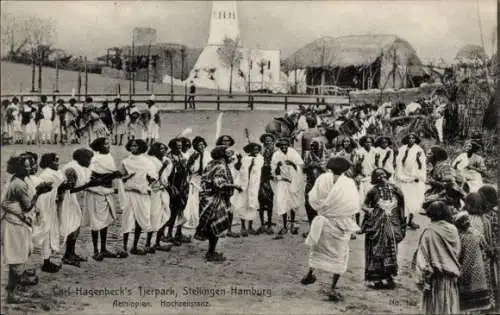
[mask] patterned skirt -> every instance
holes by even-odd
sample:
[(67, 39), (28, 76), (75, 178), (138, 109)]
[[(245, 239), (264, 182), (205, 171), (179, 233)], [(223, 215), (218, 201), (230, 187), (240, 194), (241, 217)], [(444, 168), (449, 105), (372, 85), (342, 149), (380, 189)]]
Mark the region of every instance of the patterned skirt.
[(218, 236), (228, 229), (230, 222), (227, 213), (228, 205), (226, 201), (219, 196), (207, 196), (200, 193), (200, 206), (202, 210), (200, 217), (198, 226), (194, 237), (199, 240), (205, 240), (212, 236)]
[(437, 274), (432, 277), (430, 285), (431, 286), (430, 290), (424, 291), (422, 295), (421, 312), (425, 314), (456, 314), (460, 313), (459, 304), (459, 294), (457, 277), (445, 275), (437, 275)]

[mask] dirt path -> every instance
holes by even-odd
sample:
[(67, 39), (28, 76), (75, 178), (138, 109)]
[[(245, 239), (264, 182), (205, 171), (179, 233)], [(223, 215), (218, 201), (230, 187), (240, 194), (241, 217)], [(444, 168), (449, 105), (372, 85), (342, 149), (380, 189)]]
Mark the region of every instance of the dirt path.
[[(203, 258), (207, 243), (197, 242), (173, 248), (171, 252), (137, 257), (132, 256), (124, 260), (109, 259), (102, 262), (96, 262), (91, 259), (80, 268), (66, 266), (57, 274), (40, 273), (40, 284), (27, 291), (35, 295), (30, 303), (18, 306), (7, 306), (3, 313), (8, 314), (27, 312), (54, 314), (155, 314), (163, 313), (174, 314), (298, 314), (367, 313), (416, 313), (419, 296), (409, 269), (409, 262), (420, 232), (410, 232), (400, 247), (400, 275), (397, 280), (399, 286), (393, 291), (376, 291), (366, 288), (363, 279), (364, 264), (363, 249), (363, 236), (351, 242), (351, 256), (348, 270), (338, 283), (346, 301), (337, 304), (326, 301), (322, 290), (329, 288), (331, 275), (319, 271), (317, 283), (307, 287), (298, 283), (307, 270), (307, 249), (301, 236), (289, 236), (283, 240), (273, 240), (266, 235), (235, 239), (222, 238), (220, 249), (229, 259), (223, 264), (206, 263)], [(91, 246), (87, 231), (80, 242), (79, 252), (91, 255)], [(198, 305), (172, 305), (172, 301), (200, 303)], [(146, 288), (158, 289), (156, 298), (153, 292), (147, 292)], [(249, 290), (242, 296), (235, 289)], [(307, 224), (301, 223), (301, 231), (307, 230)], [(108, 297), (98, 290), (110, 290)], [(190, 287), (192, 292), (185, 293)], [(97, 292), (90, 297), (91, 291)]]

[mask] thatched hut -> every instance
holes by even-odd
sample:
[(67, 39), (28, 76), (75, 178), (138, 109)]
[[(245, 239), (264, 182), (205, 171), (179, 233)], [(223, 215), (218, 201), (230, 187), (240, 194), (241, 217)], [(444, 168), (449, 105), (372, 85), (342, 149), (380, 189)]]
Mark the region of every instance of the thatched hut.
[(478, 45), (469, 44), (464, 46), (457, 52), (456, 57), (457, 60), (470, 60), (472, 61), (476, 59), (482, 60), (486, 60), (488, 58), (484, 48), (482, 46)]
[(418, 86), (422, 80), (423, 73), (420, 68), (422, 64), (415, 51), (409, 42), (394, 35), (355, 35), (339, 37), (323, 37), (303, 47), (286, 59), (287, 69), (306, 69), (307, 85), (332, 85), (344, 87), (353, 87), (358, 89), (385, 88), (402, 88)]

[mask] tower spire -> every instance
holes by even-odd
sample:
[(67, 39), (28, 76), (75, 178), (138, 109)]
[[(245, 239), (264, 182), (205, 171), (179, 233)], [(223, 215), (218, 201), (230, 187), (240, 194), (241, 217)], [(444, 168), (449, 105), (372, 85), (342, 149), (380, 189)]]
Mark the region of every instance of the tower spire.
[(234, 40), (240, 37), (238, 21), (237, 2), (235, 1), (213, 1), (209, 35), (208, 41), (208, 45), (218, 46), (223, 44), (223, 42), (226, 37)]

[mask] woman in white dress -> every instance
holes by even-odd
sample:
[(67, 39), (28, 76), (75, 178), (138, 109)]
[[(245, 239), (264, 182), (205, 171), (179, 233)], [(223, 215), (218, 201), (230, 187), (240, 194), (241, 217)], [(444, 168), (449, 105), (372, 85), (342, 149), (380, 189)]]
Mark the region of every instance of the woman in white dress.
[(479, 188), (483, 185), (483, 180), (482, 178), (486, 171), (485, 163), (483, 157), (477, 154), (481, 147), (479, 143), (475, 141), (470, 141), (465, 144), (464, 150), (465, 152), (461, 154), (453, 161), (452, 165), (455, 170), (465, 179), (468, 187), (468, 193), (477, 192)]
[(187, 204), (184, 213), (186, 220), (184, 227), (195, 230), (198, 225), (200, 212), (199, 203), (199, 195), (201, 186), (201, 178), (204, 168), (211, 161), (210, 152), (206, 151), (207, 143), (204, 138), (198, 136), (193, 139), (192, 143), (195, 151), (189, 156), (187, 163), (190, 175), (190, 184)]
[[(120, 169), (124, 176), (124, 186), (128, 199), (128, 207), (124, 209), (122, 220), (124, 247), (124, 251), (128, 253), (128, 242), (129, 234), (134, 232), (134, 239), (133, 246), (130, 253), (134, 255), (144, 255), (148, 253), (155, 254), (155, 248), (151, 246), (153, 231), (151, 223), (151, 186), (155, 181), (156, 175), (153, 171), (153, 168), (148, 159), (144, 154), (147, 150), (147, 145), (145, 141), (141, 139), (134, 139), (127, 143), (126, 148), (131, 154), (122, 161)], [(146, 249), (138, 249), (138, 244), (142, 231), (147, 232)]]
[(422, 148), (419, 145), (420, 139), (415, 133), (410, 133), (401, 140), (403, 145), (399, 148), (396, 160), (395, 178), (396, 184), (402, 191), (405, 198), (405, 213), (409, 213), (408, 223), (408, 227), (415, 230), (419, 228), (419, 225), (413, 222), (414, 214), (420, 210), (424, 200), (427, 164), (426, 155)]
[(152, 229), (156, 234), (155, 249), (161, 251), (169, 251), (172, 246), (161, 245), (160, 241), (163, 241), (165, 236), (164, 233), (166, 226), (171, 214), (170, 207), (170, 196), (167, 189), (169, 184), (168, 180), (173, 168), (173, 162), (165, 156), (168, 150), (166, 145), (160, 142), (155, 142), (151, 147), (148, 153), (147, 157), (152, 165), (156, 180), (151, 186), (151, 221)]
[(24, 131), (25, 144), (35, 144), (36, 140), (37, 128), (35, 121), (35, 116), (37, 111), (36, 107), (33, 106), (33, 102), (28, 99), (22, 107), (21, 112), (21, 124)]
[(378, 152), (379, 156), (377, 167), (382, 168), (389, 174), (389, 181), (393, 182), (394, 168), (394, 152), (392, 148), (392, 141), (390, 137), (383, 136), (378, 138), (375, 142), (375, 146)]
[[(354, 161), (356, 172), (356, 180), (359, 186), (360, 199), (363, 203), (366, 196), (373, 186), (371, 183), (371, 175), (373, 171), (377, 168), (377, 163), (380, 158), (378, 150), (373, 147), (374, 142), (374, 138), (371, 136), (363, 136), (359, 141), (360, 147), (356, 151)], [(356, 222), (359, 226), (360, 222), (360, 214), (359, 212), (355, 214)]]
[(283, 226), (274, 239), (282, 239), (284, 234), (288, 233), (288, 214), (290, 211), (290, 220), (291, 224), (290, 229), (292, 234), (298, 234), (298, 228), (294, 228), (295, 216), (295, 212), (299, 206), (297, 203), (297, 194), (301, 193), (301, 197), (305, 199), (305, 191), (300, 191), (300, 187), (305, 187), (300, 181), (301, 177), (299, 172), (302, 172), (302, 168), (304, 163), (299, 154), (296, 150), (290, 147), (290, 141), (286, 138), (279, 138), (276, 145), (279, 149), (273, 155), (271, 162), (271, 169), (272, 173), (277, 179), (276, 187), (273, 205), (277, 214), (282, 216), (283, 220)]

